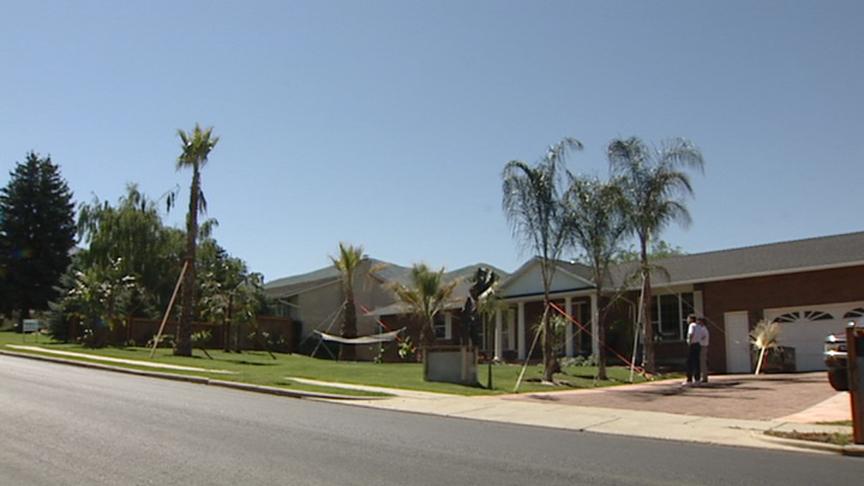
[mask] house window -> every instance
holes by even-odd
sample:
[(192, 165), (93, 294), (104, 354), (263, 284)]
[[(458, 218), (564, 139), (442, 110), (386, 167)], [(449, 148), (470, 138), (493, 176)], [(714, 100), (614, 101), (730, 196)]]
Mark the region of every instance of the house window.
[(272, 310), (275, 316), (279, 317), (288, 318), (299, 320), (299, 308), (297, 296), (291, 296), (291, 297), (279, 299), (275, 301)]
[(693, 293), (680, 293), (678, 294), (670, 294), (658, 295), (654, 297), (654, 304), (651, 309), (652, 323), (654, 327), (655, 334), (660, 341), (682, 341), (686, 335), (687, 325), (687, 316), (694, 312), (694, 306)]
[(451, 339), (452, 319), (452, 315), (448, 312), (440, 312), (435, 315), (433, 328), (435, 337), (437, 339)]
[[(591, 335), (579, 326), (573, 324), (574, 328), (574, 347), (578, 355), (587, 355), (592, 353), (592, 340)], [(591, 308), (589, 302), (580, 301), (572, 303), (572, 316), (583, 326), (590, 331), (591, 328)]]
[(864, 307), (859, 307), (847, 312), (844, 316), (844, 318), (856, 318), (864, 316)]
[(502, 350), (509, 350), (514, 348), (513, 337), (511, 333), (516, 327), (516, 309), (512, 308), (508, 308), (506, 311), (506, 318), (502, 324), (501, 336), (502, 342)]
[(774, 319), (775, 322), (784, 323), (792, 323), (800, 320), (809, 321), (832, 320), (833, 316), (828, 313), (820, 311), (802, 311), (798, 312), (792, 312), (781, 315)]

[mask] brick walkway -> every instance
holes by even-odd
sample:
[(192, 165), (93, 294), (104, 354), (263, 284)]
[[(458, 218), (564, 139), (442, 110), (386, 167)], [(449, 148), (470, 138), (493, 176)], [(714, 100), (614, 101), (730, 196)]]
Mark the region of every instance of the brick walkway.
[(663, 382), (589, 390), (532, 394), (506, 397), (511, 400), (553, 403), (557, 405), (567, 405), (661, 412), (708, 417), (754, 420), (767, 420), (776, 419), (798, 413), (837, 395), (828, 383), (824, 372), (813, 373), (760, 375), (731, 375), (712, 377), (711, 383), (697, 387), (682, 387), (679, 382)]

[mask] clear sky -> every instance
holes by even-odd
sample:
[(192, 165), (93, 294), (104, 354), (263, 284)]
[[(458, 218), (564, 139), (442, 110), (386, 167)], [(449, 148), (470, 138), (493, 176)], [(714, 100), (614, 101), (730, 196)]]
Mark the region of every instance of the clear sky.
[[(526, 258), (511, 237), (501, 210), (501, 170), (509, 159), (536, 161), (548, 145), (567, 135), (581, 140), (586, 149), (570, 158), (570, 170), (606, 176), (605, 146), (611, 138), (635, 135), (651, 140), (683, 135), (700, 146), (708, 163), (705, 175), (696, 177), (690, 229), (671, 228), (662, 238), (691, 252), (861, 230), (864, 170), (864, 1), (646, 2), (317, 1), (101, 2), (73, 1), (3, 1), (0, 25), (0, 185), (29, 149), (53, 155), (80, 203), (94, 196), (113, 201), (134, 181), (153, 197), (180, 185), (184, 201), (191, 174), (173, 170), (179, 148), (175, 129), (211, 124), (222, 138), (202, 176), (211, 216), (219, 220), (217, 240), (269, 280), (325, 266), (340, 240), (362, 244), (371, 256), (406, 265), (420, 260), (453, 268), (483, 260), (512, 271)], [(183, 221), (182, 205), (167, 217), (173, 225)]]

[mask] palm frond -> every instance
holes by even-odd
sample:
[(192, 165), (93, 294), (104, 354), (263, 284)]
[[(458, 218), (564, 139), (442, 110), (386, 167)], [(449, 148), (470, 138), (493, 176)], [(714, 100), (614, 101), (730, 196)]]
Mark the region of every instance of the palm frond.
[(778, 339), (781, 332), (780, 324), (775, 321), (770, 321), (766, 319), (762, 319), (757, 324), (751, 332), (750, 331), (751, 342), (757, 349), (771, 349), (778, 346)]

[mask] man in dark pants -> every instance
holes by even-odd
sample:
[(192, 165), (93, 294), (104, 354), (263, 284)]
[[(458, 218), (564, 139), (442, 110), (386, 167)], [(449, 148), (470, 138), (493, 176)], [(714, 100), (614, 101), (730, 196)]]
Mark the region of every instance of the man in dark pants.
[(682, 385), (686, 386), (694, 382), (698, 383), (701, 377), (700, 362), (701, 347), (700, 342), (700, 334), (696, 317), (692, 313), (688, 318), (687, 342), (688, 346), (687, 367), (687, 376), (686, 380)]

